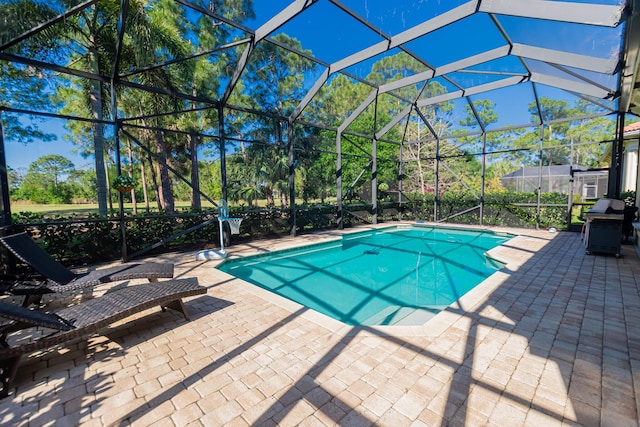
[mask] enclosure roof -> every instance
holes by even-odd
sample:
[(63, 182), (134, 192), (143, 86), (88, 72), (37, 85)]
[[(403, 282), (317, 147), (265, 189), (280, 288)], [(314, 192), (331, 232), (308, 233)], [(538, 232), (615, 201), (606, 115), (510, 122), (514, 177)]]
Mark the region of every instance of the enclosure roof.
[[(321, 92), (340, 75), (368, 88), (369, 95), (359, 99), (355, 109), (339, 112), (339, 130), (344, 130), (366, 110), (382, 98), (395, 99), (397, 105), (389, 119), (378, 126), (375, 136), (380, 138), (409, 115), (444, 102), (458, 102), (470, 107), (476, 117), (476, 131), (484, 131), (490, 124), (484, 122), (479, 112), (481, 99), (488, 99), (499, 105), (500, 119), (493, 127), (540, 124), (551, 120), (540, 107), (540, 98), (582, 100), (591, 104), (597, 113), (640, 112), (640, 99), (638, 94), (639, 0), (421, 0), (372, 1), (368, 0), (276, 0), (252, 2), (254, 15), (239, 13), (236, 7), (203, 0), (175, 0), (174, 5), (185, 25), (184, 37), (191, 46), (179, 55), (160, 48), (145, 63), (135, 68), (127, 67), (118, 55), (110, 70), (96, 72), (85, 62), (73, 63), (70, 51), (85, 49), (75, 40), (66, 40), (67, 45), (47, 53), (27, 49), (29, 39), (42, 32), (65, 24), (66, 20), (98, 5), (109, 6), (120, 18), (113, 47), (119, 56), (122, 42), (133, 37), (131, 21), (137, 2), (104, 0), (47, 1), (59, 15), (38, 21), (31, 19), (31, 27), (19, 31), (3, 30), (0, 35), (0, 60), (13, 61), (79, 77), (121, 84), (131, 88), (145, 89), (206, 103), (232, 104), (256, 82), (256, 52), (267, 45), (279, 51), (292, 52), (312, 64), (298, 73), (300, 96), (287, 108), (263, 105), (255, 108), (295, 121), (314, 120), (305, 113), (311, 106), (322, 107)], [(151, 69), (170, 68), (181, 62), (192, 61), (201, 57), (209, 58), (212, 63), (227, 62), (220, 70), (224, 74), (210, 87), (199, 89), (197, 98), (191, 88), (160, 88), (142, 78)], [(208, 44), (196, 36), (207, 25), (217, 30), (216, 39)], [(144, 9), (151, 12), (167, 2), (149, 0)]]
[[(379, 137), (413, 109), (459, 99), (478, 109), (474, 101), (484, 98), (510, 104), (521, 103), (539, 103), (541, 97), (579, 98), (592, 102), (604, 111), (625, 111), (633, 108), (626, 85), (627, 75), (620, 75), (620, 70), (636, 73), (637, 67), (637, 46), (634, 38), (637, 1), (605, 0), (549, 1), (541, 0), (421, 1), (370, 2), (365, 0), (300, 1), (290, 3), (279, 12), (273, 13), (258, 7), (254, 27), (256, 39), (270, 39), (280, 34), (292, 35), (317, 59), (321, 72), (309, 87), (307, 95), (291, 114), (292, 120), (297, 117), (333, 74), (343, 72), (372, 86), (371, 93), (339, 128), (344, 129), (384, 93), (402, 97), (401, 89), (414, 88), (418, 96), (404, 98), (405, 109), (375, 135)], [(391, 56), (414, 60), (423, 66), (422, 70), (410, 69), (401, 62), (382, 78), (373, 71), (373, 64)], [(425, 91), (429, 82), (437, 82), (442, 89), (436, 93)], [(502, 126), (524, 124), (524, 118), (515, 116)], [(550, 121), (541, 110), (538, 117), (528, 120), (539, 123)], [(476, 113), (479, 130), (484, 130), (486, 125)]]

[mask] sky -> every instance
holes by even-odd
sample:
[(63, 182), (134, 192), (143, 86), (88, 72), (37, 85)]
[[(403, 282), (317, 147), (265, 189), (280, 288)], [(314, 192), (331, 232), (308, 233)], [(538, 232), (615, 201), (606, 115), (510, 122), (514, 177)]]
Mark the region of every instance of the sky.
[(46, 155), (53, 154), (58, 154), (63, 156), (72, 161), (77, 169), (84, 169), (94, 167), (94, 158), (88, 158), (86, 159), (73, 152), (75, 148), (73, 144), (65, 140), (64, 136), (67, 132), (62, 125), (62, 120), (48, 119), (36, 123), (37, 127), (44, 132), (51, 133), (57, 136), (57, 140), (48, 142), (36, 141), (26, 144), (13, 141), (5, 141), (5, 159), (8, 166), (13, 169), (19, 172), (26, 172), (30, 164), (39, 158)]
[[(300, 40), (303, 48), (311, 50), (316, 58), (331, 63), (385, 39), (345, 14), (329, 1), (321, 0), (270, 35), (285, 33)], [(430, 65), (439, 66), (503, 45), (504, 39), (486, 15), (482, 14), (451, 25), (439, 31), (437, 36), (430, 34), (408, 44), (411, 50), (430, 61)], [(380, 0), (343, 0), (343, 4), (369, 20), (387, 35), (396, 35), (438, 14), (463, 4), (468, 0), (395, 0), (391, 2)], [(517, 18), (501, 17), (501, 22), (516, 42), (530, 43), (543, 48), (562, 40), (567, 50), (577, 54), (588, 54), (604, 57), (611, 54), (611, 37), (617, 37), (617, 32), (604, 30), (596, 27), (574, 28), (542, 21), (530, 23), (536, 26), (536, 32), (520, 31)], [(9, 140), (6, 144), (6, 163), (14, 169), (27, 168), (29, 164), (41, 156), (52, 153), (64, 155), (79, 168), (92, 167), (94, 159), (85, 159), (73, 153), (73, 145), (64, 140), (65, 131), (59, 120), (46, 120), (38, 125), (41, 129), (58, 135), (57, 141), (31, 143), (27, 147)], [(513, 99), (526, 97), (532, 100), (531, 85), (527, 87), (503, 89), (493, 93), (500, 121), (495, 127), (527, 123), (530, 118), (525, 103), (508, 102)], [(290, 4), (292, 0), (254, 0), (256, 19), (246, 24), (254, 29), (265, 23), (270, 17)], [(540, 85), (540, 96), (559, 97), (573, 103), (577, 98), (562, 91)], [(367, 75), (373, 62), (379, 60), (379, 56), (348, 68), (349, 72), (363, 77)], [(622, 0), (576, 0), (580, 3), (594, 3), (617, 4)], [(311, 75), (304, 85), (311, 87), (316, 77)], [(497, 70), (501, 65), (497, 61), (493, 66)], [(581, 39), (582, 43), (575, 43), (576, 36)], [(474, 77), (460, 75), (461, 79)]]

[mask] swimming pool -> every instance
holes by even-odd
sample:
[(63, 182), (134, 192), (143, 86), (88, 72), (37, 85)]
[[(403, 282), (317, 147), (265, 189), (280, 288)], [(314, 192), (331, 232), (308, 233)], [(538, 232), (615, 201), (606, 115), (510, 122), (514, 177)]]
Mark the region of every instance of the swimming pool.
[(415, 325), (422, 324), (470, 290), (500, 268), (500, 264), (486, 257), (485, 252), (505, 242), (515, 236), (484, 231), (415, 225), (417, 226), (398, 226), (344, 235), (340, 240), (238, 259), (228, 259), (217, 267), (223, 271), (350, 325)]

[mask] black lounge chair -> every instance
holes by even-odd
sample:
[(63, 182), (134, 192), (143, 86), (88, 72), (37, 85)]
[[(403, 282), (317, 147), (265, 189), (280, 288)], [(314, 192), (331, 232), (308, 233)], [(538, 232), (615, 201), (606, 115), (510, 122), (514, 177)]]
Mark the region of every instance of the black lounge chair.
[(70, 340), (95, 333), (106, 326), (131, 315), (156, 306), (173, 309), (182, 313), (188, 322), (188, 314), (182, 302), (183, 298), (207, 293), (206, 288), (199, 285), (196, 278), (189, 279), (177, 279), (155, 283), (147, 283), (123, 288), (60, 310), (55, 313), (47, 313), (0, 301), (0, 317), (12, 320), (0, 328), (0, 398), (9, 395), (21, 356), (37, 350), (49, 348), (66, 342)]
[[(31, 238), (26, 232), (0, 237), (0, 242), (19, 259), (27, 264), (43, 277), (45, 278), (45, 282), (39, 286), (33, 286), (18, 283), (7, 290), (15, 295), (26, 295), (24, 306), (33, 303), (39, 303), (44, 293), (50, 293), (68, 291), (72, 291), (105, 283), (119, 281), (137, 279), (147, 279), (151, 282), (155, 282), (160, 278), (172, 278), (174, 274), (174, 265), (170, 263), (161, 263), (149, 262), (140, 264), (136, 263), (124, 264), (92, 271), (85, 274), (77, 274), (67, 268), (57, 261)], [(29, 279), (24, 277), (16, 277), (21, 282)]]

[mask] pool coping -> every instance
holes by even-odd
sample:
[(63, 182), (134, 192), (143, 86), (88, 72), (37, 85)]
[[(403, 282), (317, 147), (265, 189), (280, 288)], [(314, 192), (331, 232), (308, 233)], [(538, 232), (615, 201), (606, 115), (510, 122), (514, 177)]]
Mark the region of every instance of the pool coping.
[[(266, 301), (292, 312), (299, 312), (304, 310), (299, 317), (314, 323), (335, 333), (347, 336), (388, 334), (386, 335), (433, 337), (439, 336), (457, 320), (461, 314), (472, 311), (476, 307), (483, 303), (509, 276), (509, 271), (517, 270), (522, 264), (518, 259), (508, 256), (512, 246), (517, 246), (518, 239), (528, 239), (532, 237), (523, 234), (523, 230), (499, 227), (448, 224), (425, 222), (408, 222), (404, 221), (391, 224), (386, 223), (345, 230), (340, 230), (339, 236), (335, 236), (335, 230), (324, 238), (318, 233), (314, 235), (317, 239), (312, 244), (301, 240), (282, 248), (274, 248), (268, 252), (291, 249), (325, 243), (340, 239), (342, 235), (361, 232), (371, 229), (389, 228), (400, 226), (432, 226), (444, 228), (481, 230), (507, 234), (515, 236), (506, 242), (486, 252), (487, 257), (500, 263), (504, 266), (481, 282), (431, 319), (420, 325), (348, 325), (327, 315), (323, 314), (294, 301), (231, 275), (216, 268), (223, 260), (218, 261), (214, 266), (217, 272), (223, 276), (225, 280)], [(233, 254), (231, 259), (237, 259), (267, 253), (257, 251), (253, 254), (241, 255)], [(510, 243), (508, 251), (504, 250), (506, 243)], [(540, 233), (539, 229), (531, 232)]]

